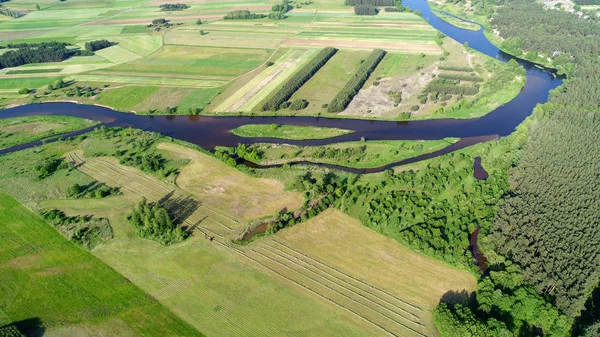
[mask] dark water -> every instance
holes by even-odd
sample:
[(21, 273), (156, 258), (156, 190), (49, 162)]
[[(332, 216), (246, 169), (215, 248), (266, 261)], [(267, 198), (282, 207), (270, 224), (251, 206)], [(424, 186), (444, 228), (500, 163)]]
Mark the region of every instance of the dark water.
[(481, 273), (487, 269), (487, 259), (480, 250), (478, 244), (478, 236), (481, 228), (480, 228), (479, 224), (475, 231), (469, 235), (469, 243), (470, 241), (469, 249), (471, 252), (473, 257), (474, 263), (478, 268)]
[(488, 178), (488, 172), (482, 167), (481, 162), (481, 157), (478, 156), (474, 158), (474, 177), (479, 180), (484, 180)]
[[(307, 117), (211, 117), (187, 116), (148, 116), (117, 112), (103, 107), (81, 105), (70, 103), (50, 103), (29, 105), (3, 110), (0, 114), (0, 118), (36, 115), (57, 115), (76, 116), (101, 121), (107, 126), (127, 126), (157, 132), (196, 144), (206, 149), (211, 149), (218, 145), (234, 146), (240, 143), (284, 143), (307, 146), (324, 145), (337, 142), (358, 140), (362, 137), (368, 140), (429, 140), (456, 137), (464, 139), (443, 150), (417, 157), (421, 160), (444, 154), (483, 141), (508, 135), (531, 113), (536, 104), (547, 102), (548, 92), (561, 84), (563, 80), (553, 75), (552, 71), (535, 67), (531, 62), (516, 60), (527, 69), (527, 82), (520, 94), (513, 100), (483, 117), (471, 119), (449, 119), (395, 122), (391, 121), (373, 121), (349, 119)], [(352, 134), (321, 140), (284, 141), (270, 138), (242, 138), (234, 135), (228, 131), (242, 125), (251, 123), (256, 124), (285, 124), (341, 128), (355, 130)], [(461, 43), (468, 42), (469, 46), (481, 52), (506, 62), (513, 57), (502, 52), (485, 38), (482, 31), (473, 31), (457, 28), (434, 16), (424, 0), (405, 0), (404, 4), (421, 11), (432, 26)], [(346, 170), (359, 172), (375, 172), (395, 165), (417, 161), (417, 158), (370, 170)], [(328, 168), (335, 166), (319, 164)]]

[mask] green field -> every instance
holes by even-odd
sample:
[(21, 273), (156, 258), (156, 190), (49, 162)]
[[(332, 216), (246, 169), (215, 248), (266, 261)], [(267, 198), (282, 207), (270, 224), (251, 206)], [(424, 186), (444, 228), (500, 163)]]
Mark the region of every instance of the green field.
[(99, 123), (97, 122), (76, 117), (60, 116), (32, 116), (30, 117), (23, 117), (0, 119), (0, 149), (6, 148), (48, 137), (53, 135), (65, 133), (90, 127)]
[(146, 336), (171, 335), (200, 336), (198, 332), (111, 268), (92, 255), (64, 239), (57, 231), (4, 192), (0, 190), (0, 236), (2, 240), (0, 247), (0, 326), (21, 322), (25, 325), (24, 330), (31, 334), (36, 334), (40, 331), (50, 334), (74, 335), (85, 334)]
[(307, 147), (282, 144), (255, 144), (250, 147), (259, 151), (262, 155), (259, 164), (279, 164), (296, 161), (307, 161), (339, 165), (356, 168), (374, 168), (423, 154), (432, 152), (445, 148), (458, 140), (450, 138), (442, 140), (422, 141), (361, 141), (338, 143), (322, 146)]
[(354, 132), (352, 130), (348, 130), (335, 128), (313, 127), (303, 126), (287, 125), (269, 124), (271, 125), (261, 124), (247, 124), (230, 131), (234, 134), (241, 137), (254, 137), (273, 138), (297, 140), (308, 139), (324, 139), (343, 135)]

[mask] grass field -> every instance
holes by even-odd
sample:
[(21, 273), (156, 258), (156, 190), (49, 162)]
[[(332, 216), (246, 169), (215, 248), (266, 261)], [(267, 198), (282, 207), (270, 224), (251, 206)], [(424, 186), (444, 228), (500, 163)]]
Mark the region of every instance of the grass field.
[(402, 140), (398, 141), (363, 141), (336, 143), (325, 146), (306, 147), (281, 144), (255, 144), (250, 146), (263, 154), (259, 164), (279, 164), (297, 161), (307, 161), (340, 165), (357, 168), (374, 168), (423, 154), (437, 151), (454, 143), (458, 139), (445, 139), (443, 140), (419, 141)]
[(247, 253), (283, 277), (297, 282), (336, 303), (342, 308), (353, 312), (365, 322), (377, 327), (379, 334), (391, 333), (400, 336), (433, 336), (435, 332), (432, 314), (440, 299), (447, 292), (465, 290), (471, 292), (475, 287), (475, 278), (469, 273), (453, 268), (410, 250), (364, 227), (356, 220), (336, 210), (328, 210), (309, 221), (281, 231), (274, 236), (259, 240), (249, 245)]
[(183, 335), (188, 336), (201, 336), (196, 330), (179, 319), (159, 303), (95, 257), (66, 240), (53, 228), (4, 192), (0, 190), (0, 235), (2, 242), (0, 251), (0, 326), (30, 320), (25, 324), (30, 336), (39, 334), (41, 324), (43, 333), (50, 335), (75, 335), (86, 336), (115, 334), (133, 336)]
[(6, 148), (21, 144), (30, 142), (51, 136), (87, 128), (98, 124), (97, 122), (76, 117), (60, 116), (33, 116), (29, 117), (23, 117), (0, 119), (0, 149)]
[(263, 124), (247, 124), (230, 131), (234, 134), (241, 137), (250, 137), (273, 138), (298, 140), (307, 139), (324, 139), (343, 135), (354, 132), (352, 130), (348, 130), (336, 128), (310, 127), (306, 126), (284, 125), (274, 124), (269, 125)]

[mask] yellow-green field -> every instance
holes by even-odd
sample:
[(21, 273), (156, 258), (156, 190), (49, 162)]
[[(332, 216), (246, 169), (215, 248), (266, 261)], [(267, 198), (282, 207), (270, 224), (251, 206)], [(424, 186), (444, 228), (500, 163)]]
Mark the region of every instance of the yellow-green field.
[[(63, 62), (25, 65), (14, 68), (0, 69), (0, 76), (12, 81), (0, 86), (7, 91), (0, 98), (0, 104), (31, 102), (32, 96), (15, 94), (20, 88), (37, 89), (38, 101), (67, 99), (89, 104), (100, 104), (126, 111), (146, 112), (150, 110), (161, 111), (168, 107), (178, 106), (178, 113), (188, 113), (190, 109), (205, 109), (204, 113), (233, 113), (258, 110), (266, 97), (281, 86), (321, 47), (332, 46), (342, 50), (310, 83), (295, 96), (309, 99), (311, 106), (302, 113), (315, 114), (323, 111), (322, 106), (334, 96), (356, 68), (357, 64), (374, 48), (383, 48), (392, 53), (442, 55), (442, 49), (435, 43), (436, 33), (421, 17), (406, 13), (381, 13), (374, 17), (358, 17), (340, 0), (315, 1), (290, 11), (286, 20), (222, 20), (224, 15), (233, 10), (245, 9), (259, 13), (268, 13), (275, 0), (216, 1), (192, 1), (186, 10), (170, 12), (159, 11), (161, 1), (117, 0), (98, 2), (71, 0), (67, 2), (50, 1), (39, 3), (40, 11), (34, 2), (16, 0), (3, 5), (28, 14), (20, 18), (1, 21), (0, 30), (6, 42), (21, 42), (62, 41), (81, 47), (89, 40), (106, 39), (116, 44), (96, 52), (94, 56), (76, 57)], [(45, 93), (45, 87), (58, 76), (94, 87), (110, 87), (94, 97), (67, 97), (59, 90)], [(168, 19), (174, 26), (157, 30), (145, 26), (159, 16)], [(208, 104), (222, 92), (228, 93), (227, 97), (217, 99), (219, 104)], [(133, 92), (134, 99), (129, 101), (122, 96)], [(265, 66), (267, 61), (275, 63), (269, 67)], [(200, 25), (195, 24), (198, 19), (204, 22)], [(156, 88), (169, 88), (162, 91)]]

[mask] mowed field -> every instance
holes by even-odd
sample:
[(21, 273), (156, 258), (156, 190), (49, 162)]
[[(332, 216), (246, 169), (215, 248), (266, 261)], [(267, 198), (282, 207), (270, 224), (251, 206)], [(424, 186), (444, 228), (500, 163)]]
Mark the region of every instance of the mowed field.
[(0, 236), (2, 243), (0, 247), (0, 326), (15, 323), (29, 335), (82, 336), (114, 335), (129, 336), (202, 336), (198, 332), (111, 268), (92, 255), (63, 238), (57, 231), (0, 189)]
[[(60, 77), (94, 87), (105, 88), (99, 95), (92, 97), (67, 97), (58, 91), (42, 96), (39, 100), (74, 100), (82, 103), (106, 105), (123, 111), (148, 112), (162, 112), (168, 107), (177, 107), (180, 114), (205, 108), (204, 113), (230, 113), (258, 111), (265, 98), (280, 87), (321, 48), (331, 46), (340, 49), (340, 53), (298, 95), (308, 97), (312, 104), (304, 113), (315, 114), (333, 97), (368, 53), (375, 48), (382, 48), (391, 53), (441, 55), (442, 50), (435, 42), (436, 32), (421, 17), (406, 13), (382, 13), (373, 17), (359, 17), (341, 0), (320, 0), (290, 11), (286, 20), (222, 20), (224, 15), (234, 10), (246, 9), (258, 13), (268, 13), (277, 0), (249, 0), (227, 1), (207, 0), (185, 2), (191, 7), (182, 11), (165, 12), (158, 8), (164, 1), (125, 1), (117, 0), (93, 3), (77, 0), (66, 2), (46, 1), (36, 10), (36, 4), (25, 0), (16, 0), (4, 5), (27, 13), (23, 18), (0, 21), (0, 31), (7, 42), (63, 41), (83, 48), (85, 42), (97, 39), (106, 39), (116, 44), (87, 57), (75, 57), (63, 62), (25, 65), (0, 70), (0, 102), (28, 103), (30, 96), (15, 94), (22, 88), (44, 90), (46, 85)], [(167, 18), (175, 26), (158, 30), (145, 27), (155, 18)], [(202, 25), (195, 24), (198, 19), (203, 21)], [(218, 97), (225, 92), (227, 97)]]

